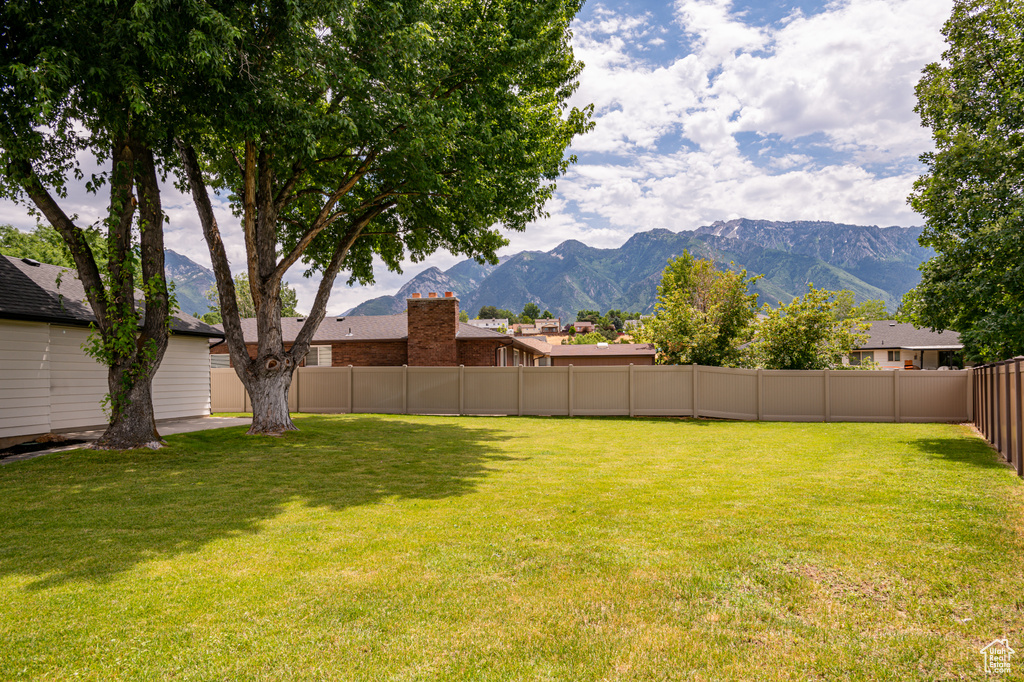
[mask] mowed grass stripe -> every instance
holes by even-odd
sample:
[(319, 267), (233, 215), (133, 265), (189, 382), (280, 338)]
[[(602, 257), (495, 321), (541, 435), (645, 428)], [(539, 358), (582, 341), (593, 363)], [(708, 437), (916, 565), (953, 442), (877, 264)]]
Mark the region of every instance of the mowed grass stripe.
[(173, 436), (167, 449), (124, 454), (73, 450), (0, 469), (0, 679), (66, 678), (283, 679), (552, 679), (975, 679), (981, 673), (979, 649), (997, 636), (1023, 646), (1022, 484), (984, 443), (961, 426), (906, 424), (794, 424), (645, 419), (473, 418), (343, 415), (297, 417), (299, 431), (280, 438), (248, 438), (240, 428)]

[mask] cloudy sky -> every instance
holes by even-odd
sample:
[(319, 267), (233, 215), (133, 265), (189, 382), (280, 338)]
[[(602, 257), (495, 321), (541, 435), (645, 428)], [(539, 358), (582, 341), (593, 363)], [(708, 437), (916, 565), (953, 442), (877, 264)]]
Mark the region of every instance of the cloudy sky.
[[(941, 25), (951, 12), (952, 0), (679, 0), (672, 2), (589, 2), (575, 22), (575, 54), (586, 64), (574, 105), (595, 104), (595, 128), (571, 147), (580, 160), (560, 181), (547, 218), (513, 235), (503, 253), (550, 249), (569, 238), (600, 247), (618, 247), (633, 233), (659, 227), (678, 231), (739, 217), (776, 220), (823, 220), (879, 226), (921, 224), (905, 200), (921, 168), (916, 158), (932, 146), (914, 111), (914, 86), (924, 65), (939, 58), (943, 49)], [(190, 200), (169, 188), (164, 200), (171, 218), (166, 237), (167, 246), (207, 266), (210, 262)], [(349, 288), (341, 280), (335, 287), (328, 313), (339, 313), (370, 297), (394, 293), (407, 279), (428, 266), (449, 267), (459, 260), (447, 254), (437, 254), (424, 263), (408, 264), (403, 274), (380, 272), (376, 286)], [(73, 192), (69, 208), (88, 222), (96, 218), (104, 200)], [(224, 206), (220, 216), (223, 231), (232, 233), (229, 254), (236, 268), (246, 263), (231, 213)], [(34, 222), (21, 207), (0, 203), (0, 221), (29, 230)], [(299, 291), (301, 307), (310, 305), (317, 282), (303, 280), (298, 267), (289, 278)]]

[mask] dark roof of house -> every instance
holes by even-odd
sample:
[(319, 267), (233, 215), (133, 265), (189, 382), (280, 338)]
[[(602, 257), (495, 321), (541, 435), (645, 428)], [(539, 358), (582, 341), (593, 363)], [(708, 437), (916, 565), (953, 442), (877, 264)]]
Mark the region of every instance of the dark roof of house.
[(918, 328), (911, 324), (897, 322), (893, 320), (870, 321), (869, 338), (863, 345), (859, 346), (860, 349), (877, 349), (896, 348), (953, 350), (962, 348), (958, 333), (953, 331), (946, 331), (936, 332), (926, 328)]
[(656, 348), (651, 344), (628, 344), (610, 343), (605, 346), (600, 346), (596, 344), (579, 344), (553, 345), (549, 354), (553, 357), (581, 357), (604, 356), (648, 356), (652, 357), (656, 355)]
[[(407, 315), (403, 313), (394, 315), (370, 316), (348, 316), (326, 317), (321, 323), (313, 336), (312, 343), (403, 340), (407, 339)], [(460, 322), (456, 336), (457, 340), (486, 339), (511, 341), (511, 337), (493, 330), (483, 328)], [(281, 317), (283, 342), (290, 343), (294, 341), (305, 322), (306, 317)], [(256, 343), (258, 339), (256, 322), (255, 318), (245, 318), (241, 320), (244, 339), (248, 343)], [(215, 325), (221, 330), (223, 325)]]
[[(88, 302), (84, 288), (73, 269), (38, 263), (32, 260), (0, 255), (0, 318), (47, 322), (83, 326), (95, 322), (95, 317)], [(170, 329), (178, 334), (218, 338), (224, 337), (221, 331), (187, 314), (176, 313)], [(141, 297), (141, 292), (137, 292), (137, 297)]]

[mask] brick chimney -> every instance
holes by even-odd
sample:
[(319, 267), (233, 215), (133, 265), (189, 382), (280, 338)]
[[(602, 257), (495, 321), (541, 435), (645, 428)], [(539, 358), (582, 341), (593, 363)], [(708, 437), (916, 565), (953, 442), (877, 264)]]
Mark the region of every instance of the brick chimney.
[(457, 351), (456, 336), (459, 324), (459, 299), (451, 292), (445, 292), (444, 297), (438, 297), (437, 292), (431, 292), (426, 299), (416, 294), (407, 300), (408, 358), (408, 366), (457, 366)]

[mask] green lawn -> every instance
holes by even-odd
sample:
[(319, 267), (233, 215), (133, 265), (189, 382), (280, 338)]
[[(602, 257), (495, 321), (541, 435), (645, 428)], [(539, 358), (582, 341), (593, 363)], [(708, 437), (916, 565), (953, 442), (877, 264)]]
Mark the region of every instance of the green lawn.
[(121, 454), (73, 451), (0, 467), (0, 679), (90, 679), (571, 680), (982, 679), (980, 648), (998, 636), (1024, 652), (1024, 487), (984, 443), (960, 426), (897, 424), (791, 424), (639, 419), (479, 418), (349, 415), (296, 417), (300, 431), (281, 438), (245, 437), (244, 427), (169, 437), (170, 448)]

